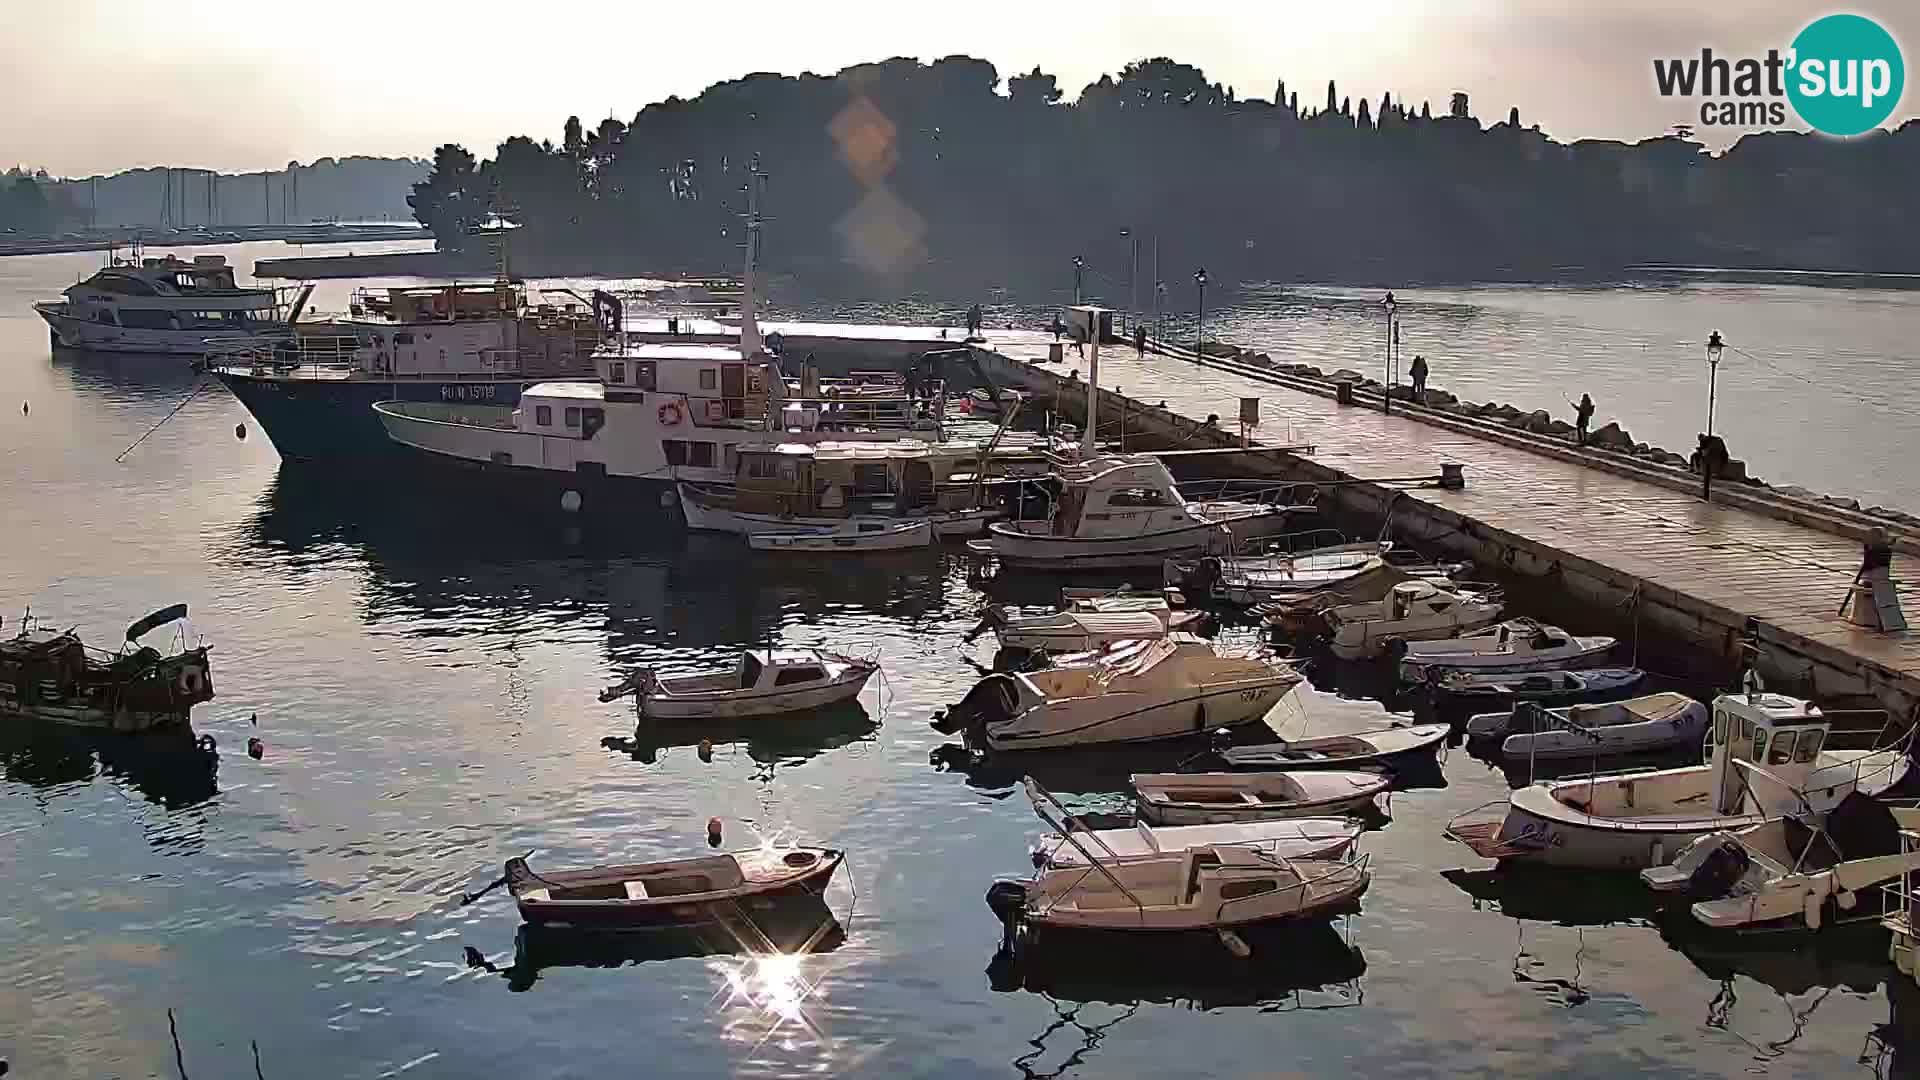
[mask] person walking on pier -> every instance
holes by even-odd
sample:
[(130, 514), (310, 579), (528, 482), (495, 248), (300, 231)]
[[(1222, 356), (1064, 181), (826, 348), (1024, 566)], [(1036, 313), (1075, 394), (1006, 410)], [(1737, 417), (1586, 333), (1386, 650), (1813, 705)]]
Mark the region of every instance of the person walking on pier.
[(1424, 401), (1428, 374), (1429, 370), (1423, 355), (1416, 354), (1408, 370), (1413, 393), (1416, 400)]
[(1595, 411), (1595, 407), (1588, 393), (1583, 393), (1579, 402), (1576, 406), (1576, 422), (1577, 444), (1583, 446), (1587, 445), (1589, 425)]
[(980, 305), (976, 302), (969, 310), (967, 317), (967, 330), (969, 339), (978, 335), (982, 326), (983, 313)]

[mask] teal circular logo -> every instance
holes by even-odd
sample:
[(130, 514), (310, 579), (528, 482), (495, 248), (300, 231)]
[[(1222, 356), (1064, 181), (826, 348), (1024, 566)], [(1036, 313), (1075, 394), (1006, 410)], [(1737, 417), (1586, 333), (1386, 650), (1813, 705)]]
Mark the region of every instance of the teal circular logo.
[(1899, 47), (1891, 35), (1875, 21), (1855, 14), (1835, 14), (1820, 18), (1803, 28), (1792, 43), (1787, 95), (1799, 117), (1823, 134), (1846, 137), (1861, 134), (1885, 122), (1898, 104), (1904, 91), (1904, 65)]

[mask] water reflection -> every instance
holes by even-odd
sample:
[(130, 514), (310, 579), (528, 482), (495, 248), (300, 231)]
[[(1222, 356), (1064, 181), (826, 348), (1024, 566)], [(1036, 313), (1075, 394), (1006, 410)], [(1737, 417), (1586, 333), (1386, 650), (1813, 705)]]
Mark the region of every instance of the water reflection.
[(701, 752), (724, 756), (726, 746), (741, 746), (752, 761), (764, 767), (768, 777), (775, 766), (798, 764), (827, 751), (873, 741), (881, 723), (860, 702), (851, 702), (810, 713), (774, 718), (704, 719), (695, 724), (678, 724), (640, 718), (631, 737), (604, 737), (601, 746), (645, 764), (657, 764), (667, 752), (675, 748), (702, 747)]
[(218, 752), (203, 750), (188, 731), (138, 735), (103, 733), (51, 727), (15, 728), (0, 734), (0, 774), (8, 781), (40, 789), (90, 781), (98, 774), (137, 792), (148, 801), (172, 811), (195, 806), (217, 795)]

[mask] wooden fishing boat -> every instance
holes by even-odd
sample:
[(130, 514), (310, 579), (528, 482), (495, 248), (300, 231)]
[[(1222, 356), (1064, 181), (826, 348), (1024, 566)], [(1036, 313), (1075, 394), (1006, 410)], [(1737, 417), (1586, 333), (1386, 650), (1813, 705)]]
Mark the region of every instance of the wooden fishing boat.
[(641, 927), (679, 925), (716, 921), (741, 904), (774, 897), (821, 893), (845, 856), (840, 850), (815, 847), (769, 848), (647, 863), (536, 873), (521, 856), (506, 861), (503, 875), (523, 917), (529, 924), (592, 927)]
[(1235, 822), (1281, 818), (1330, 816), (1355, 812), (1372, 805), (1375, 797), (1389, 788), (1392, 779), (1382, 772), (1369, 771), (1277, 772), (1237, 772), (1136, 774), (1131, 777), (1140, 818), (1156, 824), (1175, 825)]
[(1091, 829), (1077, 818), (1069, 822), (1063, 817), (1053, 833), (1039, 838), (1030, 853), (1037, 867), (1087, 866), (1080, 849), (1061, 840), (1065, 831), (1072, 831), (1092, 848), (1109, 857), (1121, 859), (1182, 852), (1193, 848), (1223, 845), (1253, 846), (1281, 858), (1328, 857), (1346, 852), (1364, 832), (1363, 824), (1348, 817), (1305, 817), (1198, 824), (1157, 826), (1142, 821), (1129, 828)]
[(1434, 758), (1451, 729), (1446, 723), (1391, 727), (1348, 734), (1227, 748), (1219, 754), (1231, 768), (1251, 770), (1336, 769), (1367, 767), (1403, 768)]
[(183, 604), (156, 611), (128, 626), (122, 649), (110, 654), (86, 647), (72, 629), (50, 633), (35, 626), (31, 617), (23, 619), (19, 634), (0, 642), (0, 714), (119, 732), (140, 732), (188, 725), (191, 707), (214, 697), (206, 645), (165, 656), (154, 648), (135, 645), (139, 638), (160, 626), (186, 618), (188, 608)]
[(661, 720), (731, 719), (797, 713), (856, 699), (879, 666), (875, 660), (815, 649), (747, 651), (731, 671), (661, 677), (647, 668), (599, 694), (603, 703), (634, 693), (641, 716)]
[(807, 553), (854, 554), (927, 548), (935, 542), (936, 534), (932, 523), (924, 518), (903, 520), (879, 518), (855, 518), (833, 528), (813, 531), (772, 531), (752, 532), (747, 535), (749, 546), (756, 550)]

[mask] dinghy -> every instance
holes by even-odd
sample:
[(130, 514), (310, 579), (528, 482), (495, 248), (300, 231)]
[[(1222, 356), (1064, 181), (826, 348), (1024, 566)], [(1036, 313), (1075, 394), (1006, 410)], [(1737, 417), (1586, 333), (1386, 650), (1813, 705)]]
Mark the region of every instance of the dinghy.
[[(1698, 746), (1704, 739), (1710, 715), (1707, 706), (1685, 695), (1666, 692), (1610, 703), (1571, 706), (1563, 709), (1543, 709), (1534, 703), (1524, 703), (1508, 715), (1502, 753), (1509, 759), (1552, 760), (1657, 751), (1670, 748)], [(1468, 723), (1470, 735), (1476, 722), (1491, 718), (1476, 717)]]
[[(1456, 715), (1464, 712), (1477, 718), (1490, 714), (1506, 716), (1517, 702), (1528, 701), (1547, 707), (1603, 702), (1631, 696), (1646, 682), (1646, 672), (1637, 668), (1604, 668), (1600, 669), (1479, 673), (1462, 670), (1445, 670), (1428, 683), (1428, 692), (1437, 710), (1450, 710)], [(1489, 737), (1497, 733), (1491, 726), (1479, 733)], [(1467, 734), (1476, 734), (1470, 723)]]
[(1854, 792), (1827, 814), (1796, 814), (1733, 831), (1717, 831), (1701, 837), (1682, 848), (1671, 865), (1641, 870), (1642, 882), (1658, 892), (1688, 894), (1696, 898), (1689, 911), (1702, 925), (1719, 929), (1818, 929), (1827, 923), (1881, 918), (1882, 904), (1862, 903), (1864, 891), (1920, 870), (1920, 852), (1903, 850), (1902, 831), (1920, 827), (1920, 810), (1893, 808)]
[(1354, 813), (1374, 805), (1374, 797), (1387, 790), (1392, 780), (1385, 773), (1348, 771), (1283, 772), (1138, 774), (1131, 777), (1140, 817), (1155, 824), (1174, 825), (1202, 824)]
[(731, 719), (802, 712), (856, 699), (879, 666), (876, 661), (816, 649), (746, 652), (732, 671), (661, 677), (646, 668), (600, 694), (603, 703), (634, 693), (641, 716), (656, 720)]
[(815, 553), (852, 554), (927, 548), (935, 542), (936, 534), (932, 522), (926, 519), (853, 518), (831, 529), (804, 531), (770, 531), (750, 532), (747, 537), (749, 546), (755, 550)]
[(523, 856), (506, 862), (503, 876), (528, 924), (589, 927), (654, 927), (709, 922), (736, 910), (738, 905), (758, 899), (821, 893), (844, 858), (842, 851), (814, 847), (762, 848), (746, 851), (648, 863), (540, 873), (531, 870)]
[[(1180, 849), (1125, 856), (1102, 848), (1092, 834), (1071, 828), (1071, 818), (1046, 796), (1067, 826), (1059, 833), (1062, 845), (1075, 851), (1080, 861), (1043, 860), (1031, 878), (998, 880), (987, 893), (987, 904), (1006, 925), (1010, 943), (1018, 943), (1039, 928), (1157, 932), (1215, 930), (1229, 949), (1245, 956), (1248, 944), (1231, 932), (1232, 927), (1326, 916), (1355, 903), (1370, 883), (1366, 856), (1356, 856), (1349, 846), (1339, 854), (1290, 858), (1261, 847), (1234, 843), (1199, 844)], [(1035, 796), (1036, 809), (1049, 824), (1060, 825)]]
[(1530, 619), (1514, 619), (1485, 631), (1449, 640), (1408, 643), (1399, 666), (1401, 680), (1411, 683), (1426, 681), (1436, 672), (1458, 670), (1511, 672), (1573, 667), (1601, 660), (1614, 645), (1616, 639), (1604, 636), (1576, 637), (1559, 628), (1542, 625)]
[(1854, 791), (1874, 795), (1901, 781), (1909, 766), (1906, 745), (1867, 751), (1826, 749), (1824, 743), (1829, 725), (1816, 705), (1770, 692), (1720, 696), (1713, 704), (1707, 764), (1683, 768), (1626, 772), (1531, 784), (1510, 793), (1500, 817), (1482, 820), (1478, 809), (1450, 821), (1444, 833), (1484, 857), (1570, 867), (1635, 870), (1665, 864), (1694, 839), (1712, 832), (1746, 828), (1790, 813), (1829, 810)]
[(1345, 769), (1367, 766), (1401, 769), (1434, 759), (1451, 729), (1448, 724), (1429, 724), (1369, 730), (1357, 733), (1226, 748), (1219, 753), (1231, 769), (1248, 770)]
[(1480, 593), (1448, 591), (1425, 579), (1395, 584), (1383, 601), (1332, 606), (1323, 617), (1330, 636), (1330, 648), (1335, 656), (1348, 661), (1396, 654), (1405, 643), (1449, 638), (1490, 625), (1499, 618), (1503, 605), (1496, 599)]
[(1058, 748), (1099, 743), (1139, 742), (1188, 736), (1260, 720), (1281, 697), (1303, 679), (1289, 664), (1260, 654), (1234, 655), (1190, 634), (1174, 633), (1136, 649), (1121, 649), (1083, 663), (1037, 671), (989, 675), (934, 723), (945, 734), (963, 730), (993, 751)]

